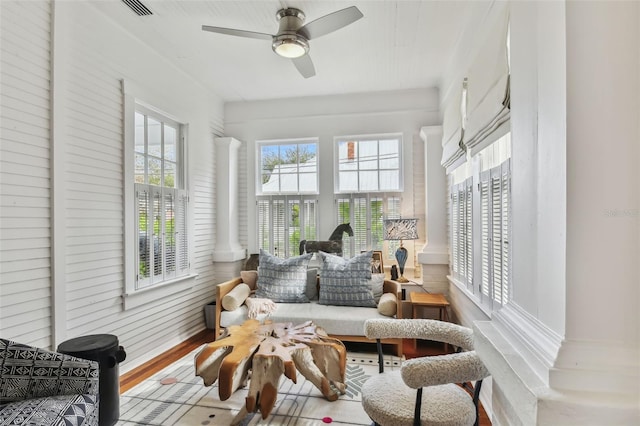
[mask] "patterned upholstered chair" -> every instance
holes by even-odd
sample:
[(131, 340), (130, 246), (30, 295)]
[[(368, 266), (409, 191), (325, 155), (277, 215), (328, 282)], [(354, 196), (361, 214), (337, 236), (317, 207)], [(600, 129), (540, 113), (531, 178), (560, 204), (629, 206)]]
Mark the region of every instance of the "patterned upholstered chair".
[(4, 339), (0, 339), (0, 426), (11, 425), (97, 426), (99, 418), (99, 363), (24, 345)]
[[(473, 349), (473, 333), (471, 329), (447, 322), (424, 319), (376, 319), (365, 322), (365, 336), (371, 339), (377, 339), (380, 362), (380, 374), (370, 377), (362, 387), (362, 404), (365, 411), (376, 424), (385, 426), (436, 425), (440, 426), (477, 425), (478, 413), (478, 401), (482, 380), (490, 374)], [(461, 349), (459, 352), (444, 355), (420, 357), (404, 361), (399, 371), (383, 372), (382, 353), (380, 338), (399, 338), (422, 339), (448, 343)], [(469, 388), (471, 380), (476, 382), (473, 397), (458, 384), (466, 384)]]

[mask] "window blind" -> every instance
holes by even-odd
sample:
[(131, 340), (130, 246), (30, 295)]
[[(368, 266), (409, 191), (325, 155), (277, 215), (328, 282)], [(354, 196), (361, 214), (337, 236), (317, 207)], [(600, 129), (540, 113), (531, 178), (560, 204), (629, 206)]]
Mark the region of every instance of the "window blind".
[(463, 137), (464, 144), (470, 155), (474, 155), (506, 133), (510, 115), (509, 63), (508, 40), (509, 16), (508, 2), (495, 2), (491, 9), (495, 9), (483, 27), (487, 29), (486, 35), (468, 71), (468, 98), (467, 121)]
[(482, 173), (480, 178), (481, 232), (482, 245), (481, 252), (481, 291), (483, 296), (483, 303), (491, 306), (495, 304), (500, 305), (506, 304), (510, 297), (510, 248), (509, 244), (510, 232), (510, 217), (511, 201), (510, 186), (511, 182), (510, 159), (498, 166)]
[(463, 91), (466, 90), (463, 85), (456, 89), (452, 98), (445, 110), (443, 120), (443, 151), (441, 163), (446, 169), (448, 174), (454, 170), (466, 160), (464, 148), (460, 143), (462, 141), (463, 129), (462, 127), (464, 118), (462, 114), (463, 109), (462, 105), (463, 97)]

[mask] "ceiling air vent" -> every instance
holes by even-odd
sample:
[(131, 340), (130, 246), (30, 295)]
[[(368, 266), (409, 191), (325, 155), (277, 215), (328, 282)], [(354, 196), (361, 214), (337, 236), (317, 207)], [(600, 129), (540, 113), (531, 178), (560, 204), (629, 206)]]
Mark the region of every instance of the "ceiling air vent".
[(150, 9), (144, 5), (141, 1), (137, 0), (122, 0), (125, 4), (139, 16), (153, 15)]

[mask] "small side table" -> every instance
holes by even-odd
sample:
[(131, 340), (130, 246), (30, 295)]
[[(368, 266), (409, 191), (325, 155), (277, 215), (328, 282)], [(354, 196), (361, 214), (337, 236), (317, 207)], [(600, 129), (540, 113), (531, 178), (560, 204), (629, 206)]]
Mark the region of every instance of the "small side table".
[[(449, 321), (448, 312), (449, 303), (443, 294), (436, 294), (417, 292), (410, 292), (410, 301), (412, 305), (412, 318), (417, 319), (417, 312), (418, 308), (437, 308), (439, 311), (439, 321)], [(414, 347), (416, 347), (416, 342), (414, 339)], [(446, 344), (445, 349), (446, 351), (447, 345)]]
[(417, 318), (417, 308), (421, 307), (438, 308), (439, 310), (439, 320), (444, 321), (449, 321), (447, 309), (450, 305), (443, 294), (420, 293), (416, 292), (410, 292), (410, 301), (412, 305), (412, 318)]

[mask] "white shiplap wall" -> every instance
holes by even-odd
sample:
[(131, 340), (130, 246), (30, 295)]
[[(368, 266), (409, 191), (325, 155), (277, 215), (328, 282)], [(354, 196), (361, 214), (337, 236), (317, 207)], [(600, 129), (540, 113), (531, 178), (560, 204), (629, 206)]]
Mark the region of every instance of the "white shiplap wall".
[(50, 245), (51, 241), (50, 206), (50, 92), (51, 60), (50, 54), (51, 14), (50, 4), (44, 1), (16, 2), (3, 0), (0, 4), (1, 73), (0, 78), (0, 280), (0, 336), (43, 347), (50, 347), (52, 342)]
[[(222, 104), (189, 77), (174, 67), (164, 58), (133, 38), (116, 23), (108, 20), (90, 3), (76, 3), (71, 7), (64, 1), (56, 11), (64, 30), (61, 43), (54, 47), (66, 61), (60, 66), (66, 80), (59, 82), (63, 89), (66, 142), (64, 191), (66, 208), (65, 247), (67, 338), (94, 333), (110, 333), (118, 336), (128, 355), (122, 369), (126, 370), (185, 339), (204, 328), (203, 305), (214, 299), (215, 272), (211, 259), (215, 235), (215, 179), (213, 137), (222, 134)], [(191, 289), (130, 310), (123, 310), (121, 297), (124, 286), (124, 219), (127, 203), (123, 203), (123, 96), (120, 83), (122, 79), (135, 85), (142, 100), (188, 124), (188, 167), (193, 255), (191, 265), (198, 277)]]
[[(2, 199), (0, 247), (2, 253), (0, 335), (44, 347), (55, 347), (63, 340), (87, 334), (106, 333), (117, 335), (128, 356), (120, 366), (123, 373), (204, 329), (203, 306), (215, 298), (216, 270), (211, 257), (215, 240), (215, 198), (214, 137), (223, 135), (223, 102), (132, 36), (117, 23), (109, 20), (90, 2), (2, 2), (2, 148), (1, 193)], [(123, 80), (136, 88), (136, 97), (188, 124), (188, 167), (190, 198), (190, 227), (193, 232), (191, 267), (197, 277), (192, 288), (126, 311), (121, 300), (125, 287), (125, 244), (134, 244), (126, 239), (125, 226), (132, 202), (124, 199), (124, 109)]]

